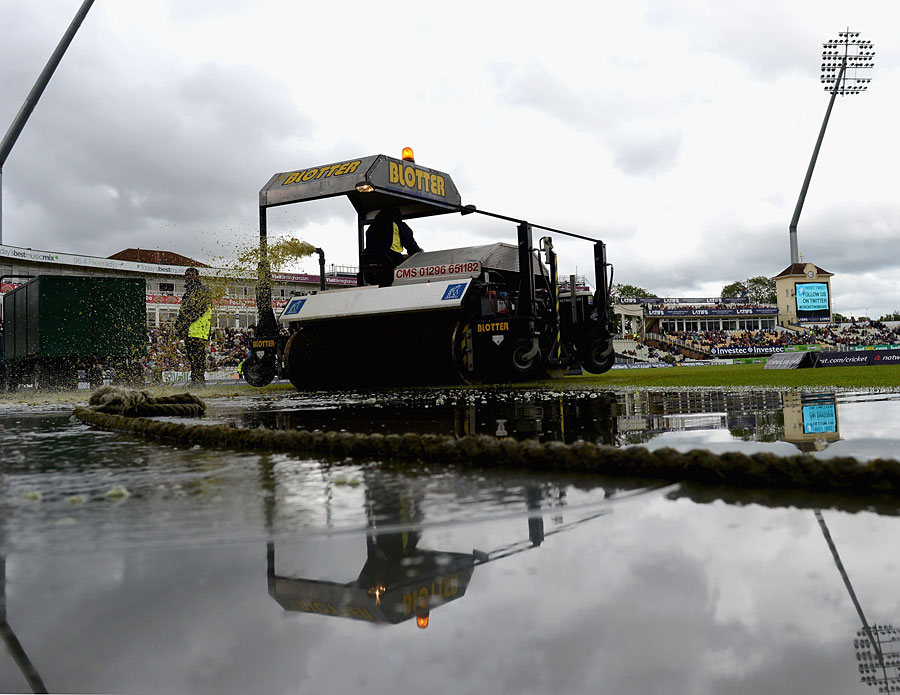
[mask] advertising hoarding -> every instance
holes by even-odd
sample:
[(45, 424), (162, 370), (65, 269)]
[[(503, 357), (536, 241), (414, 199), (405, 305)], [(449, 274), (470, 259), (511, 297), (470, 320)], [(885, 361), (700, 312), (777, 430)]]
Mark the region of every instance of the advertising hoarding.
[(828, 284), (823, 282), (806, 282), (795, 284), (795, 296), (798, 322), (826, 322), (830, 320), (830, 305), (828, 289)]

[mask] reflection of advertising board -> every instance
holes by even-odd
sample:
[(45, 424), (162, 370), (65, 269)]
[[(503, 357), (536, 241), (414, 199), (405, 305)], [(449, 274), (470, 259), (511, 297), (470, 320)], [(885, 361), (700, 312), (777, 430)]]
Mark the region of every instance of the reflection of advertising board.
[(836, 407), (834, 403), (820, 403), (818, 404), (810, 404), (802, 406), (803, 431), (808, 434), (815, 433), (823, 433), (836, 432), (837, 426)]
[(827, 283), (819, 282), (795, 283), (795, 291), (797, 315), (799, 321), (813, 322), (826, 321), (830, 319), (828, 288)]

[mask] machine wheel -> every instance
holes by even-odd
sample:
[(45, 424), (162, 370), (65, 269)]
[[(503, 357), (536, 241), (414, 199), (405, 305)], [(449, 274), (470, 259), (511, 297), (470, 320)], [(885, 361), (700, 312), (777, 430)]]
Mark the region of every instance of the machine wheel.
[(479, 385), (483, 383), (484, 379), (475, 369), (474, 361), (472, 357), (471, 343), (472, 337), (471, 323), (468, 319), (457, 322), (453, 330), (451, 342), (451, 357), (459, 375), (464, 383), (472, 385)]
[(271, 383), (277, 372), (274, 355), (266, 353), (261, 359), (252, 353), (242, 362), (242, 374), (247, 383), (255, 387), (263, 387)]
[(510, 351), (510, 363), (513, 374), (519, 377), (532, 378), (546, 378), (546, 372), (543, 368), (540, 349), (530, 358), (525, 357), (532, 349), (532, 341), (524, 338), (520, 338), (514, 342)]
[(615, 353), (613, 348), (611, 339), (596, 338), (587, 342), (585, 353), (585, 357), (581, 362), (583, 369), (593, 374), (602, 374), (610, 370), (615, 361)]

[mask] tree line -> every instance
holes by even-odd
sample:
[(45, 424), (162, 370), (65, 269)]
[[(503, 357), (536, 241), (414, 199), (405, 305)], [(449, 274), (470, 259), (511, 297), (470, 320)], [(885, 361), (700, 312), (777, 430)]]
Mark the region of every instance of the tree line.
[[(719, 297), (730, 298), (748, 296), (750, 303), (761, 304), (776, 304), (777, 298), (775, 280), (764, 276), (758, 276), (742, 281), (735, 281), (722, 287)], [(620, 298), (646, 298), (657, 297), (660, 296), (636, 285), (615, 283), (613, 287), (613, 294)]]

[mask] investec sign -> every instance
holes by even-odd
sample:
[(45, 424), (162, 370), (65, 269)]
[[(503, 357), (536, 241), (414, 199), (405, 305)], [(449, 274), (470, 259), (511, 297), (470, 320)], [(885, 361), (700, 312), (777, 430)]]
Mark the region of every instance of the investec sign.
[(736, 347), (714, 347), (710, 349), (710, 354), (718, 357), (726, 356), (730, 357), (739, 356), (767, 356), (776, 353), (785, 352), (785, 346), (740, 346)]

